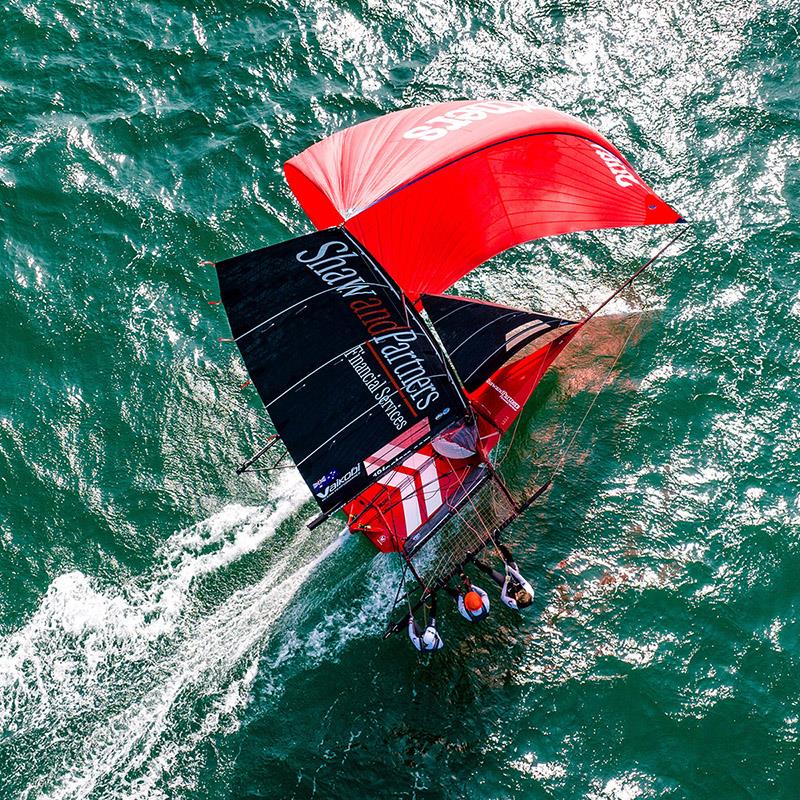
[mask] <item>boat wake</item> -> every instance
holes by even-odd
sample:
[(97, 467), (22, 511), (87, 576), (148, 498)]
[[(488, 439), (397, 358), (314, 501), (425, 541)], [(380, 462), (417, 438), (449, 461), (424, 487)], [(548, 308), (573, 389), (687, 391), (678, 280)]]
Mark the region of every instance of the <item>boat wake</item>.
[[(164, 545), (152, 574), (119, 587), (107, 587), (79, 572), (64, 573), (51, 584), (37, 611), (23, 628), (0, 640), (0, 727), (5, 733), (0, 747), (6, 766), (0, 783), (27, 787), (21, 797), (78, 798), (92, 796), (136, 798), (176, 796), (191, 790), (215, 734), (233, 732), (257, 672), (260, 654), (288, 603), (318, 565), (338, 547), (342, 539), (311, 534), (305, 527), (291, 535), (291, 547), (270, 548), (270, 560), (256, 584), (230, 574), (245, 555), (254, 553), (268, 540), (287, 533), (280, 528), (298, 512), (304, 497), (298, 475), (292, 473), (273, 487), (266, 507), (258, 508), (229, 505), (212, 517), (172, 536)], [(223, 576), (226, 591), (208, 591), (207, 580)]]

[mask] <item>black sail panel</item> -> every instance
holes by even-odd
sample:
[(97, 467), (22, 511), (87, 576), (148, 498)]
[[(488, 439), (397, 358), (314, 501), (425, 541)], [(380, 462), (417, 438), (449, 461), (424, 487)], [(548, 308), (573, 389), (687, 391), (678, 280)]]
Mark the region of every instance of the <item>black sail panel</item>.
[(217, 263), (217, 271), (222, 299), (234, 337), (253, 382), (283, 442), (323, 511), (333, 510), (354, 497), (422, 443), (468, 413), (464, 398), (419, 316), (387, 275), (345, 230), (331, 228)]
[(452, 295), (422, 295), (422, 303), (453, 364), (467, 391), (474, 391), (501, 366), (535, 340), (540, 345), (546, 344), (544, 339), (564, 332), (567, 327), (576, 323), (561, 318)]

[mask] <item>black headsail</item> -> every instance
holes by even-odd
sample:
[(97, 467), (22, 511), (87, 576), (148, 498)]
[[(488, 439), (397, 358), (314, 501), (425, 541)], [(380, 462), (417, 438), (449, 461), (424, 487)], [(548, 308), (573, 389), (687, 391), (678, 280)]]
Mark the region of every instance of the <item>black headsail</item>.
[(422, 321), (390, 278), (347, 231), (334, 227), (217, 263), (217, 270), (223, 303), (236, 341), (251, 377), (287, 449), (323, 511), (332, 511), (350, 500), (428, 439), (469, 413), (466, 402)]
[(472, 299), (449, 295), (422, 295), (422, 304), (467, 390), (474, 391), (501, 366), (534, 341), (541, 347), (550, 339), (564, 333), (577, 323), (556, 317)]

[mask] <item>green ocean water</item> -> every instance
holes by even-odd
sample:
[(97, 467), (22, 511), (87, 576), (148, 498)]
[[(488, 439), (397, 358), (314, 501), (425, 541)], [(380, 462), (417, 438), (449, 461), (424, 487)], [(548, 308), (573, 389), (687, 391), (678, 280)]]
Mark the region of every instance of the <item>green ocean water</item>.
[[(254, 2), (197, 4), (11, 0), (0, 11), (0, 319), (0, 798), (610, 798), (800, 798), (800, 504), (798, 411), (800, 143), (800, 9), (788, 0), (747, 3), (546, 3)], [(371, 116), (416, 104), (473, 97), (525, 99), (578, 115), (610, 137), (662, 196), (694, 223), (684, 239), (611, 310), (648, 313), (586, 421), (551, 492), (507, 536), (537, 595), (534, 615), (522, 620), (498, 608), (482, 626), (469, 627), (449, 608), (441, 617), (446, 650), (422, 659), (401, 636), (384, 643), (380, 635), (400, 570), (357, 537), (337, 538), (341, 522), (306, 531), (315, 507), (296, 472), (238, 478), (233, 470), (271, 430), (236, 352), (216, 340), (229, 334), (212, 272), (197, 260), (217, 259), (311, 230), (282, 180), (281, 163), (322, 136)], [(465, 279), (462, 292), (565, 315), (579, 313), (620, 282), (670, 234), (669, 230), (596, 232), (541, 241), (505, 254)], [(609, 319), (544, 382), (504, 461), (510, 483), (522, 489), (547, 472), (578, 425), (625, 334)]]

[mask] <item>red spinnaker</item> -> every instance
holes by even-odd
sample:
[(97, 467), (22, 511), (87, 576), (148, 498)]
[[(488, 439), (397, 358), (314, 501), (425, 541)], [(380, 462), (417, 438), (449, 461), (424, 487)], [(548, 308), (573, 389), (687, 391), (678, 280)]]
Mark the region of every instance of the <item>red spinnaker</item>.
[(507, 248), (540, 237), (582, 230), (679, 222), (681, 216), (654, 193), (610, 142), (580, 120), (556, 111), (510, 101), (462, 101), (414, 108), (384, 115), (331, 135), (285, 163), (287, 182), (317, 228), (343, 223), (386, 269), (415, 303), (421, 294), (443, 292), (474, 267)]

